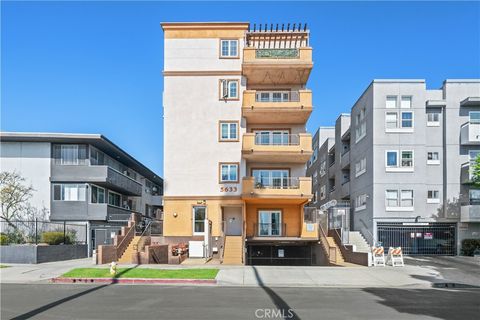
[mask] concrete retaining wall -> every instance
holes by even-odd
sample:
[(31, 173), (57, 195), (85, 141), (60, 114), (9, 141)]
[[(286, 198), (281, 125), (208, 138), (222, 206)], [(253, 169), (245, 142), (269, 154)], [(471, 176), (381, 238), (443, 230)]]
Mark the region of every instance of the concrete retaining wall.
[(23, 263), (32, 264), (57, 261), (85, 258), (87, 257), (87, 245), (11, 245), (7, 246), (0, 246), (0, 261), (4, 263)]

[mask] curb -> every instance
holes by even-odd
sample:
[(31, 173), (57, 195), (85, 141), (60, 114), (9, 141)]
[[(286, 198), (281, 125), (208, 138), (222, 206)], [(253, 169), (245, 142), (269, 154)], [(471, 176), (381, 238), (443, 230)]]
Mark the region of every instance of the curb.
[(159, 279), (137, 278), (63, 278), (59, 277), (57, 278), (52, 278), (51, 281), (53, 283), (63, 283), (67, 284), (84, 283), (88, 283), (117, 284), (115, 283), (122, 284), (211, 284), (217, 284), (217, 279)]

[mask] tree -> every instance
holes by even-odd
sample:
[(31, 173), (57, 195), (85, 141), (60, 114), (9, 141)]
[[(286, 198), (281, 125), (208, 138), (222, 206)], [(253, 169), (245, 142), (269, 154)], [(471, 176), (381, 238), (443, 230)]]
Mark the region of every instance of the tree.
[(473, 163), (471, 163), (471, 169), (469, 170), (472, 170), (472, 181), (475, 185), (479, 185), (480, 187), (480, 153), (475, 159)]
[(0, 218), (4, 219), (9, 225), (15, 229), (18, 228), (11, 222), (16, 219), (17, 219), (30, 208), (29, 201), (33, 194), (34, 190), (33, 186), (25, 186), (25, 179), (18, 172), (8, 172), (4, 171), (0, 173), (0, 192), (1, 214)]

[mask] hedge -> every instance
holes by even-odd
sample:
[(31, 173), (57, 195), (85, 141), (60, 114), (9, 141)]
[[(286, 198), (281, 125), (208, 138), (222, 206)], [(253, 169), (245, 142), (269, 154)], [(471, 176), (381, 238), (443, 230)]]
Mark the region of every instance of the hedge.
[(467, 256), (473, 256), (474, 252), (476, 249), (480, 250), (480, 239), (464, 239), (462, 242), (461, 250), (461, 254)]
[(67, 232), (65, 235), (65, 239), (64, 237), (64, 233), (61, 231), (52, 231), (50, 232), (43, 232), (42, 235), (41, 241), (50, 245), (69, 244), (70, 244), (74, 243), (75, 239), (75, 235), (73, 233)]

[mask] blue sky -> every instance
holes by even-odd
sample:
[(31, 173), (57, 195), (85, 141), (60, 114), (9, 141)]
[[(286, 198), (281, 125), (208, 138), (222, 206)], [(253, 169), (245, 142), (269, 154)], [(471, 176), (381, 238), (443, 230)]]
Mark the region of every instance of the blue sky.
[(312, 132), (319, 126), (332, 125), (340, 112), (347, 112), (373, 78), (426, 78), (428, 88), (439, 88), (445, 78), (480, 78), (480, 2), (406, 2), (402, 3), (382, 2), (235, 2), (187, 3), (151, 2), (1, 2), (1, 126), (2, 131), (24, 131), (102, 133), (159, 174), (163, 175), (163, 138), (162, 107), (163, 33), (158, 23), (165, 21), (248, 21), (252, 23), (307, 23), (311, 31), (314, 65), (308, 86), (314, 93), (314, 112), (306, 127)]

